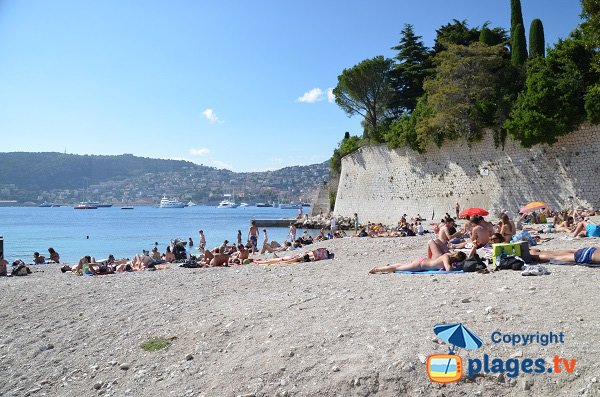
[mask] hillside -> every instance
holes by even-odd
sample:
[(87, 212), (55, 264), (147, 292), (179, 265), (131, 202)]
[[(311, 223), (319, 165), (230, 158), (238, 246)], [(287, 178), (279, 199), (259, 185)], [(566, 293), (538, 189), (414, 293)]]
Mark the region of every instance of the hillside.
[(0, 152), (0, 200), (16, 200), (20, 203), (48, 201), (67, 204), (79, 201), (85, 197), (89, 199), (119, 203), (155, 203), (162, 195), (205, 203), (219, 201), (225, 193), (233, 193), (247, 201), (288, 200), (308, 199), (314, 188), (328, 176), (328, 167), (326, 163), (303, 166), (287, 167), (276, 171), (241, 173), (200, 165), (185, 161), (144, 158), (127, 154), (115, 156), (83, 155), (52, 153)]

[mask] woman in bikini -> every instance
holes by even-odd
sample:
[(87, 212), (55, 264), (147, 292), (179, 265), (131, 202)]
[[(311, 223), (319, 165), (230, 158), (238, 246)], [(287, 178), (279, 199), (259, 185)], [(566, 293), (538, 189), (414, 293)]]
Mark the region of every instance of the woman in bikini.
[(503, 213), (500, 218), (501, 220), (500, 224), (499, 233), (502, 234), (505, 243), (511, 242), (513, 236), (516, 234), (516, 227), (513, 221), (509, 218), (507, 214)]
[(442, 255), (435, 259), (430, 259), (425, 257), (414, 260), (408, 264), (395, 264), (372, 268), (369, 272), (370, 274), (381, 273), (392, 273), (398, 270), (401, 271), (416, 271), (439, 270), (444, 270), (449, 271), (453, 270), (453, 264), (464, 261), (466, 258), (466, 254), (461, 251), (454, 251), (456, 252), (442, 254)]

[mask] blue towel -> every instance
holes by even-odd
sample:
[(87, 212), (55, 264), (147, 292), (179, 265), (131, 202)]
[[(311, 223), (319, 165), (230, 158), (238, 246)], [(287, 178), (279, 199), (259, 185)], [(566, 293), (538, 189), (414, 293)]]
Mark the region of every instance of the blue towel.
[(398, 270), (394, 272), (397, 274), (449, 274), (464, 273), (463, 270), (451, 271), (437, 270), (417, 271), (400, 271)]

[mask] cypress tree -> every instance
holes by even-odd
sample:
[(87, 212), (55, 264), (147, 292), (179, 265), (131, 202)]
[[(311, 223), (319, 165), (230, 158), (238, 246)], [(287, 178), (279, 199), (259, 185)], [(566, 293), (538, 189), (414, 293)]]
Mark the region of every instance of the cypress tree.
[(480, 31), (479, 42), (480, 42), (487, 45), (492, 45), (497, 44), (494, 42), (495, 38), (491, 30), (486, 27), (485, 27)]
[(512, 33), (512, 37), (511, 44), (512, 48), (511, 59), (511, 63), (515, 66), (519, 67), (523, 66), (527, 58), (527, 52), (524, 28), (522, 24), (518, 24), (515, 28)]
[(519, 24), (524, 25), (521, 7), (521, 4), (520, 0), (511, 0), (511, 34)]
[(545, 57), (545, 42), (543, 25), (540, 19), (534, 19), (531, 23), (530, 27), (529, 38), (529, 57), (532, 58), (538, 56)]

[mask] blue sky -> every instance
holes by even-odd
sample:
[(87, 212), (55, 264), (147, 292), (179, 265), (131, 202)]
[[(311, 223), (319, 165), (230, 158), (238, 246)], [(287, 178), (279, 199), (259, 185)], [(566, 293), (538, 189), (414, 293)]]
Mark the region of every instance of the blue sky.
[[(322, 162), (329, 158), (345, 131), (361, 135), (360, 116), (348, 118), (336, 104), (328, 101), (328, 91), (336, 85), (338, 74), (363, 60), (378, 55), (393, 57), (404, 23), (412, 24), (427, 46), (432, 46), (436, 29), (456, 18), (477, 27), (490, 20), (492, 28), (510, 26), (510, 0), (425, 0), (421, 1), (381, 0), (366, 1), (204, 0), (189, 1), (113, 0), (0, 0), (0, 151), (55, 151), (79, 154), (131, 154), (154, 158), (185, 159), (200, 164), (241, 171), (255, 171)], [(521, 0), (526, 30), (534, 17), (543, 20), (547, 46), (566, 36), (579, 24), (580, 2), (576, 0)]]

